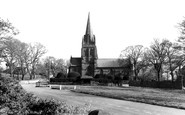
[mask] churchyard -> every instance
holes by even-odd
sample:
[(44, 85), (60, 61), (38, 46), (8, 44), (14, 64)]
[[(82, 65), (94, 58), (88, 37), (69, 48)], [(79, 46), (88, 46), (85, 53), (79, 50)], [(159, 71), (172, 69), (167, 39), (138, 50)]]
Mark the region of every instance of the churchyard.
[(138, 87), (130, 86), (127, 84), (128, 85), (118, 86), (120, 87), (114, 85), (112, 86), (103, 86), (97, 85), (99, 86), (85, 85), (69, 85), (55, 84), (51, 83), (53, 84), (49, 84), (50, 89), (66, 90), (66, 89), (71, 91), (74, 92), (86, 94), (94, 95), (102, 97), (106, 97), (120, 100), (124, 100), (138, 102), (150, 104), (155, 105), (163, 106), (181, 109), (185, 109), (185, 98), (184, 93), (185, 95), (185, 90), (165, 89), (156, 88)]
[(105, 97), (118, 99), (122, 100), (126, 100), (130, 101), (139, 102), (156, 105), (171, 107), (182, 109), (185, 109), (185, 90), (178, 90), (162, 89), (152, 88), (134, 87), (117, 87), (99, 86), (78, 86), (76, 90), (72, 90), (72, 91), (82, 93)]

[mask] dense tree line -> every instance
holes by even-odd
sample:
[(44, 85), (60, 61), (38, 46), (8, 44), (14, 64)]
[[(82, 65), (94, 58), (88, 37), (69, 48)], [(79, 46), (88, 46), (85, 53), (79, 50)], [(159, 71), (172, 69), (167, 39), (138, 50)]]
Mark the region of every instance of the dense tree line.
[[(152, 78), (146, 78), (149, 79), (160, 81), (163, 73), (169, 73), (171, 77), (171, 80), (174, 81), (174, 78), (175, 70), (179, 71), (178, 72), (182, 69), (185, 59), (184, 55), (185, 57), (184, 47), (182, 44), (182, 42), (177, 42), (173, 43), (170, 41), (166, 39), (161, 40), (161, 41), (158, 39), (154, 39), (153, 43), (151, 44), (149, 48), (145, 48), (141, 45), (131, 46), (127, 47), (126, 49), (121, 52), (120, 58), (126, 59), (124, 58), (130, 58), (133, 66), (133, 79), (137, 80), (145, 76), (150, 77)], [(153, 74), (153, 79), (152, 76), (152, 72)]]
[(39, 43), (25, 43), (15, 38), (18, 33), (19, 35), (19, 31), (8, 21), (6, 21), (2, 19), (0, 19), (0, 57), (1, 61), (6, 62), (7, 70), (11, 77), (15, 75), (13, 74), (20, 74), (22, 75), (22, 79), (24, 79), (25, 74), (28, 73), (31, 79), (35, 78), (35, 75), (38, 74), (43, 74), (48, 77), (50, 74), (51, 72), (54, 77), (58, 72), (65, 72), (65, 61), (62, 59), (57, 59), (53, 57), (46, 57), (46, 59), (41, 60), (41, 57), (47, 52), (46, 47)]
[(58, 58), (60, 59), (58, 59), (54, 57), (50, 56), (49, 56), (45, 58), (40, 61), (37, 66), (37, 73), (39, 73), (44, 76), (48, 77), (48, 78), (52, 76), (53, 77), (57, 77), (58, 73), (62, 73), (65, 77), (67, 73), (67, 66), (68, 68), (67, 63), (64, 59)]
[(175, 75), (177, 77), (180, 73), (181, 72), (184, 65), (185, 59), (185, 20), (183, 20), (179, 25), (180, 30), (181, 34), (179, 38), (175, 41), (177, 42), (172, 42), (167, 39), (161, 39), (163, 40), (158, 39), (154, 39), (154, 40), (150, 46), (151, 47), (146, 48), (141, 45), (129, 46), (127, 47), (121, 52), (120, 57), (122, 59), (128, 58), (130, 59), (133, 66), (133, 78), (131, 79), (137, 80), (141, 79), (148, 80), (154, 80), (161, 81), (162, 77), (162, 75), (166, 73), (167, 79), (168, 79), (170, 75), (172, 83), (175, 79)]

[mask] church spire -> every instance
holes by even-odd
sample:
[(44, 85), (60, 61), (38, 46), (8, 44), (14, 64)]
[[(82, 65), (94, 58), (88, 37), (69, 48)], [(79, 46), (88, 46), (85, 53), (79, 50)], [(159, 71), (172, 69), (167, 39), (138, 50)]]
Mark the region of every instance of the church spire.
[(93, 34), (91, 29), (90, 18), (90, 13), (89, 11), (88, 17), (86, 29), (86, 33), (84, 34), (92, 36)]

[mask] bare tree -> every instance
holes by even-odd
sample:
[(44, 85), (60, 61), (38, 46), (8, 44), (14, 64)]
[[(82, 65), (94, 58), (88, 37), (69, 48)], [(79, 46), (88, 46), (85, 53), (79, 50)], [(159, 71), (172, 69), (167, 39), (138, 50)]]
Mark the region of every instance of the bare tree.
[(10, 67), (9, 68), (9, 72), (11, 77), (13, 76), (13, 72), (17, 64), (17, 57), (16, 59), (17, 55), (16, 52), (18, 49), (17, 43), (18, 45), (20, 42), (20, 41), (16, 39), (9, 37), (11, 38), (7, 38), (3, 40), (1, 40), (1, 45), (2, 43), (3, 47), (1, 47), (2, 51), (2, 56), (5, 62), (6, 62), (6, 66)]
[(15, 30), (17, 29), (13, 26), (12, 25), (8, 20), (6, 21), (1, 18), (0, 19), (0, 56), (1, 60), (3, 57), (5, 60), (5, 54), (2, 54), (6, 52), (4, 51), (3, 53), (2, 51), (8, 48), (7, 47), (6, 45), (5, 47), (5, 42), (6, 42), (12, 38), (13, 38), (13, 36), (18, 34), (19, 33), (18, 30)]
[(47, 57), (44, 59), (44, 66), (47, 72), (48, 79), (51, 73), (52, 73), (52, 74), (55, 78), (55, 73), (52, 66), (54, 65), (52, 64), (55, 60), (55, 58), (51, 56)]
[(167, 52), (166, 53), (167, 58), (166, 62), (169, 67), (168, 66), (172, 79), (172, 83), (174, 80), (174, 70), (183, 64), (184, 60), (185, 62), (184, 53), (182, 51), (180, 46), (178, 45), (180, 44), (169, 42), (171, 41), (167, 41), (166, 48)]
[(179, 22), (179, 26), (178, 26), (181, 34), (178, 40), (184, 47), (185, 43), (185, 20), (183, 20), (180, 24)]
[(47, 71), (47, 74), (49, 77), (50, 73), (55, 77), (56, 77), (57, 73), (61, 72), (65, 74), (67, 73), (66, 70), (67, 69), (65, 61), (62, 59), (56, 59), (55, 57), (49, 56), (50, 57), (46, 57), (44, 60), (44, 64)]
[(21, 42), (17, 44), (17, 48), (18, 47), (16, 52), (18, 63), (18, 67), (19, 65), (22, 77), (22, 80), (24, 80), (25, 73), (26, 73), (25, 69), (26, 65), (24, 56), (25, 56), (27, 52), (28, 44)]
[(13, 26), (12, 25), (8, 20), (6, 21), (0, 18), (0, 39), (3, 39), (9, 37), (13, 37), (11, 36), (16, 35), (20, 32)]
[(178, 43), (174, 48), (178, 50), (181, 55), (179, 55), (181, 59), (182, 58), (183, 59), (181, 63), (184, 62), (185, 58), (185, 20), (184, 20), (180, 23), (179, 24), (179, 29), (181, 33), (181, 34), (178, 40)]
[(67, 64), (64, 59), (60, 59), (62, 58), (58, 59), (57, 59), (55, 63), (56, 63), (56, 68), (55, 66), (56, 72), (56, 73), (61, 72), (65, 74), (67, 74)]
[(26, 43), (23, 43), (16, 39), (13, 39), (13, 36), (19, 33), (16, 29), (16, 28), (12, 26), (12, 25), (9, 21), (5, 21), (2, 19), (0, 19), (0, 48), (1, 58), (2, 58), (8, 63), (6, 64), (9, 68), (10, 74), (12, 76), (14, 69), (18, 66), (22, 67), (21, 68), (22, 74), (22, 80), (24, 77), (23, 70), (25, 65), (27, 69), (27, 70), (30, 75), (30, 79), (32, 79), (32, 76), (35, 77), (35, 69), (38, 62), (41, 56), (42, 57), (46, 52), (46, 50), (44, 46), (39, 43), (31, 44), (27, 45)]
[(141, 61), (141, 58), (143, 54), (143, 46), (141, 45), (137, 45), (135, 46), (128, 46), (126, 49), (122, 51), (120, 57), (123, 58), (129, 58), (130, 59), (133, 66), (133, 70), (135, 77), (135, 79), (137, 79), (140, 68), (139, 63), (137, 62)]
[(157, 73), (157, 77), (158, 81), (160, 81), (162, 69), (162, 67), (166, 58), (166, 54), (167, 52), (166, 48), (168, 41), (168, 40), (163, 39), (161, 43), (158, 39), (154, 39), (154, 41), (150, 47), (150, 48), (147, 52), (147, 53), (146, 57), (149, 62), (149, 63), (153, 65)]
[(28, 49), (27, 47), (27, 52), (25, 53), (24, 58), (27, 70), (28, 74), (29, 72), (30, 78), (31, 79), (35, 78), (35, 72), (36, 66), (39, 61), (40, 58), (46, 53), (46, 49), (45, 48), (42, 44), (38, 43), (34, 43), (36, 44), (29, 44)]

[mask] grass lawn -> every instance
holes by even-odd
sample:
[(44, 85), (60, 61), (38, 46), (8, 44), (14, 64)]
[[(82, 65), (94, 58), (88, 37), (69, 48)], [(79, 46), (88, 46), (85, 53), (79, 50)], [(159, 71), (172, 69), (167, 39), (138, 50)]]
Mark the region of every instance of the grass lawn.
[(89, 94), (106, 97), (118, 99), (132, 101), (146, 103), (151, 104), (164, 106), (177, 108), (181, 109), (185, 109), (185, 90), (177, 90), (159, 89), (148, 88), (134, 87), (116, 87), (98, 86), (78, 86), (76, 90), (72, 90), (76, 92)]

